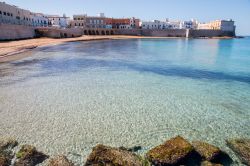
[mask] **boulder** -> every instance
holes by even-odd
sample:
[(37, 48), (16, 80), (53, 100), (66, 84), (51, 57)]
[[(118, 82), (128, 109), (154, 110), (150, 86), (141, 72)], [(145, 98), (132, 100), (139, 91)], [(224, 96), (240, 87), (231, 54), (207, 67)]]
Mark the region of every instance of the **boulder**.
[(95, 147), (93, 149), (90, 155), (88, 157), (85, 166), (101, 165), (114, 166), (112, 165), (119, 166), (142, 166), (143, 164), (142, 158), (139, 156), (133, 153), (126, 150), (123, 150), (119, 148), (115, 148), (99, 144)]
[(0, 151), (8, 149), (13, 148), (18, 145), (18, 143), (15, 139), (11, 138), (0, 138)]
[(228, 140), (226, 141), (228, 146), (233, 150), (240, 159), (242, 162), (243, 163), (247, 165), (250, 165), (250, 139), (235, 139), (233, 140)]
[(223, 152), (217, 147), (213, 145), (203, 142), (199, 141), (196, 141), (192, 142), (193, 147), (194, 147), (196, 152), (202, 157), (202, 159), (210, 161), (213, 161), (217, 159), (221, 156)]
[(152, 162), (153, 165), (176, 165), (181, 164), (188, 159), (189, 156), (194, 152), (194, 148), (193, 147), (188, 141), (183, 138), (179, 136), (176, 137), (171, 139), (167, 141), (163, 144), (156, 147), (147, 152), (146, 156), (150, 162)]
[(221, 164), (216, 164), (209, 161), (203, 161), (201, 164), (201, 166), (224, 166)]
[(74, 164), (70, 161), (68, 160), (66, 156), (60, 155), (58, 156), (57, 156), (49, 160), (48, 166), (74, 166)]
[(37, 164), (42, 163), (46, 158), (47, 160), (48, 156), (41, 152), (38, 152), (34, 146), (28, 145), (23, 145), (20, 150), (16, 153), (17, 160), (14, 165), (15, 166), (33, 166)]

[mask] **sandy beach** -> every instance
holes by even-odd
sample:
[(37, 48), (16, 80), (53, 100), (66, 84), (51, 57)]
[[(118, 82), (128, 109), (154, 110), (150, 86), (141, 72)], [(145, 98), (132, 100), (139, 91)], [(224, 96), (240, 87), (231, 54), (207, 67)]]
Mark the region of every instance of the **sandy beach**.
[(67, 42), (87, 41), (96, 40), (106, 40), (125, 39), (152, 38), (168, 38), (166, 37), (153, 37), (133, 36), (121, 36), (123, 35), (110, 36), (104, 35), (106, 36), (83, 36), (75, 38), (65, 38), (61, 39), (47, 38), (41, 38), (29, 39), (13, 41), (6, 41), (0, 42), (0, 63), (19, 59), (24, 58), (23, 56), (18, 53), (20, 53), (29, 51), (37, 47), (52, 45), (61, 44)]

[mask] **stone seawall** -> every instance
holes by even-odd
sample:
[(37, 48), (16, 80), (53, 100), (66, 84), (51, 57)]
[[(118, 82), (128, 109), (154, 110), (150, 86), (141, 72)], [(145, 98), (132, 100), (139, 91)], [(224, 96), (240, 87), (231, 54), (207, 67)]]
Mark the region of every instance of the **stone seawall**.
[(226, 37), (224, 36), (229, 37), (235, 37), (235, 32), (231, 31), (227, 31), (215, 30), (189, 30), (189, 34), (188, 37), (192, 38), (207, 37)]
[(214, 30), (196, 30), (174, 29), (159, 30), (137, 29), (95, 29), (73, 28), (61, 29), (49, 27), (44, 27), (36, 28), (28, 26), (18, 25), (4, 24), (0, 24), (0, 40), (13, 40), (30, 38), (39, 37), (61, 38), (78, 37), (85, 35), (120, 35), (141, 36), (164, 37), (185, 37), (189, 38), (210, 37), (235, 37), (235, 32), (228, 31)]
[(65, 29), (51, 28), (45, 27), (47, 28), (38, 28), (35, 30), (37, 37), (43, 37), (58, 38), (62, 38), (75, 37), (79, 37), (83, 35), (83, 30), (79, 28), (71, 28)]
[(20, 25), (6, 24), (1, 24), (0, 22), (0, 40), (16, 40), (21, 39), (34, 38), (35, 36), (35, 31), (33, 27)]

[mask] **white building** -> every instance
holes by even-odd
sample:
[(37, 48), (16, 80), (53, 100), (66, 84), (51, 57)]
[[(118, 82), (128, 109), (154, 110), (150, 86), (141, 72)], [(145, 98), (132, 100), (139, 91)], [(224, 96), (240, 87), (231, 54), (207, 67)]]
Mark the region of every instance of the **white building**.
[(0, 2), (0, 23), (12, 24), (16, 24), (23, 25), (32, 26), (32, 16), (30, 11), (18, 8), (17, 6), (7, 4), (4, 2)]
[(154, 21), (141, 21), (140, 23), (140, 27), (143, 29), (167, 29), (168, 27), (168, 26), (167, 22), (165, 22), (157, 20), (152, 20)]
[(181, 21), (169, 21), (167, 22), (168, 26), (168, 29), (181, 29), (182, 25), (181, 26)]
[(70, 18), (65, 16), (65, 15), (61, 17), (62, 16), (54, 15), (49, 15), (45, 16), (47, 17), (49, 22), (49, 26), (61, 28), (67, 28), (69, 26), (70, 22)]
[(33, 13), (28, 10), (23, 9), (19, 8), (16, 6), (7, 4), (3, 2), (0, 2), (0, 23), (11, 24), (23, 25), (30, 26), (48, 26), (48, 20), (43, 14), (39, 13)]
[(193, 19), (189, 21), (185, 21), (181, 22), (180, 29), (197, 29), (198, 25), (198, 21), (197, 21)]
[(32, 22), (33, 26), (43, 27), (47, 27), (48, 26), (48, 22), (49, 22), (45, 15), (41, 13), (32, 13)]

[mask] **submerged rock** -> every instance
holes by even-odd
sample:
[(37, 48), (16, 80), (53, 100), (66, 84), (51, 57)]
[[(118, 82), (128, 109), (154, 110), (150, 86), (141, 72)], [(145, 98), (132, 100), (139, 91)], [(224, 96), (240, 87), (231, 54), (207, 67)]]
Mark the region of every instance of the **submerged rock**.
[(194, 152), (194, 148), (193, 147), (188, 141), (183, 138), (179, 136), (176, 137), (171, 139), (167, 141), (163, 144), (156, 147), (147, 152), (146, 157), (155, 165), (175, 165), (179, 164), (183, 162)]
[(97, 165), (95, 166), (102, 165), (108, 165), (113, 166), (111, 165), (120, 166), (142, 166), (143, 164), (142, 158), (139, 156), (133, 153), (126, 150), (118, 149), (120, 148), (115, 148), (103, 145), (96, 145), (98, 146), (94, 147), (90, 155), (88, 157), (85, 166), (90, 166)]
[(136, 152), (142, 149), (142, 147), (140, 146), (136, 146), (128, 148), (121, 146), (123, 147), (119, 147), (119, 149), (126, 150), (132, 152)]
[(203, 161), (201, 164), (201, 166), (224, 166), (220, 164), (216, 164), (209, 161)]
[(249, 165), (250, 165), (250, 139), (235, 139), (233, 140), (228, 140), (226, 141), (228, 146), (234, 151), (244, 164)]
[(0, 151), (5, 150), (11, 148), (13, 148), (18, 145), (18, 143), (15, 139), (11, 138), (0, 138)]
[(193, 147), (194, 147), (196, 152), (202, 157), (202, 159), (206, 160), (211, 161), (218, 159), (222, 154), (223, 153), (219, 148), (215, 146), (204, 142), (199, 141), (196, 141), (192, 142)]
[(74, 164), (70, 161), (68, 160), (66, 156), (60, 155), (58, 156), (57, 156), (49, 160), (48, 166), (74, 166)]
[(48, 156), (41, 152), (38, 152), (34, 146), (28, 145), (23, 145), (20, 150), (16, 153), (17, 161), (14, 165), (17, 166), (33, 166), (39, 163), (42, 163), (46, 158), (47, 160)]

